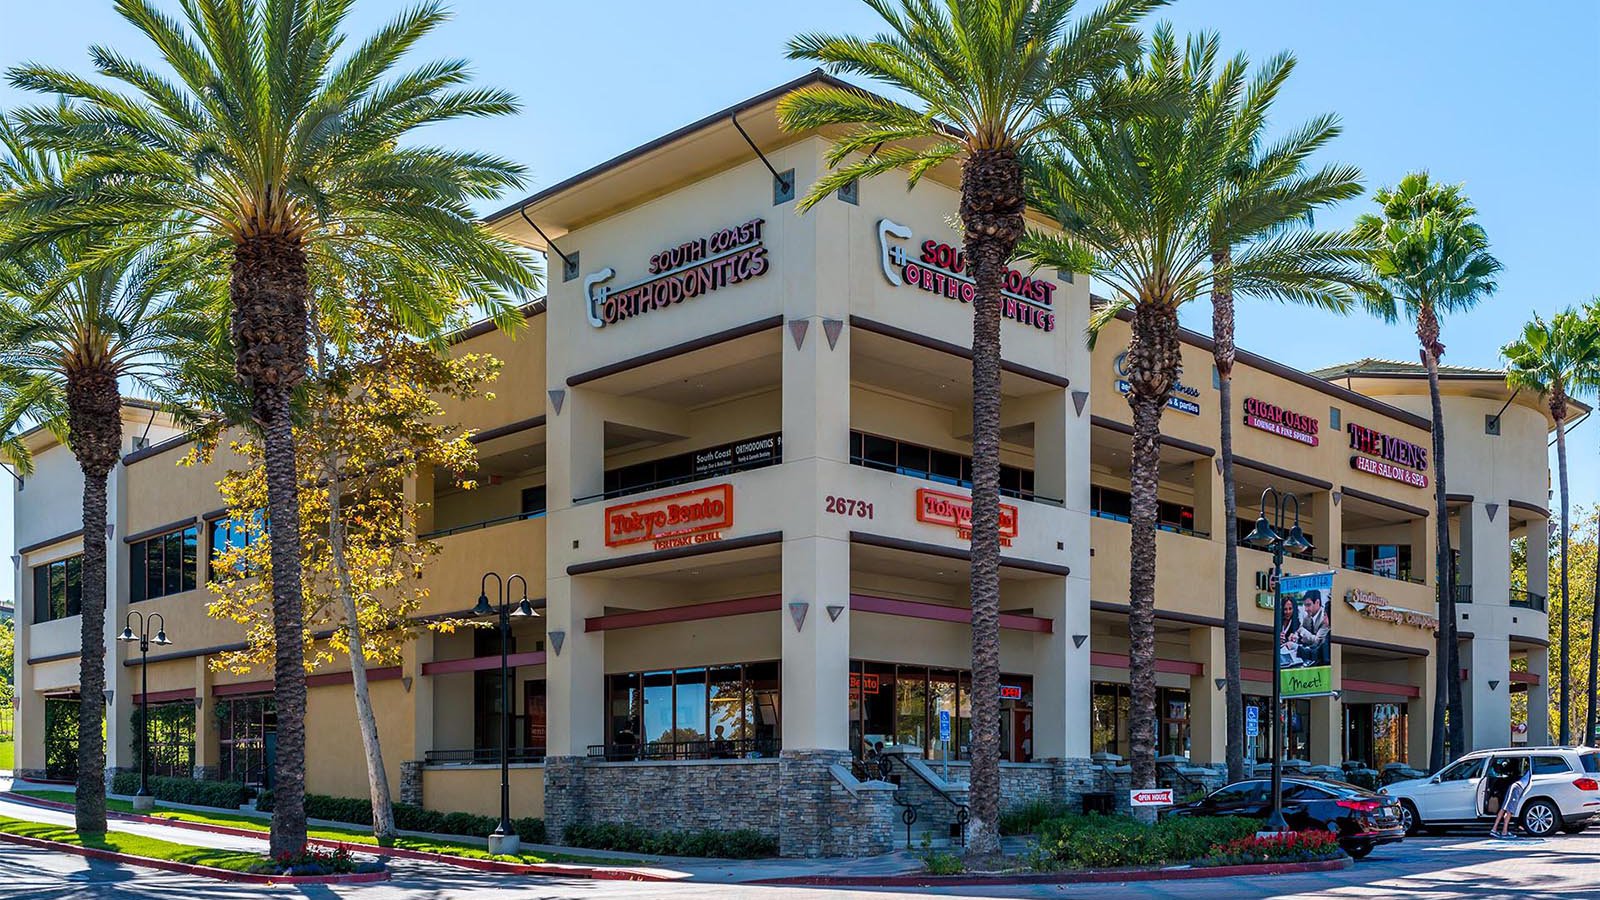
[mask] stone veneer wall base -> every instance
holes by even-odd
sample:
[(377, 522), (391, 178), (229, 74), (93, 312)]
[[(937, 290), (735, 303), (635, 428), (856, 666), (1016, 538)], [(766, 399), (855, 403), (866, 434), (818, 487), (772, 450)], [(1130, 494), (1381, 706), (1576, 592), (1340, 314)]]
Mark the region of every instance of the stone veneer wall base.
[(399, 797), (400, 802), (420, 807), (424, 805), (424, 782), (423, 773), (425, 762), (421, 760), (406, 760), (401, 762), (401, 773)]

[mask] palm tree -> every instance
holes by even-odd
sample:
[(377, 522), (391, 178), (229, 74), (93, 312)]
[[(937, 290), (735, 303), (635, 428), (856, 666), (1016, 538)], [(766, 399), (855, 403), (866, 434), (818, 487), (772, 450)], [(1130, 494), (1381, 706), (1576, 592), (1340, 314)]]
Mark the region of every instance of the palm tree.
[[(121, 453), (122, 382), (127, 381), (155, 392), (172, 369), (169, 360), (176, 349), (187, 346), (210, 328), (194, 301), (195, 293), (173, 293), (166, 275), (148, 255), (104, 252), (103, 246), (119, 237), (108, 231), (82, 231), (37, 244), (0, 262), (0, 370), (13, 388), (5, 419), (38, 421), (56, 433), (70, 448), (83, 473), (80, 692), (77, 779), (75, 801), (76, 830), (81, 834), (98, 834), (106, 831), (105, 775), (106, 763), (101, 697), (106, 687), (104, 632), (107, 602), (107, 489), (109, 475)], [(76, 162), (73, 158), (29, 148), (10, 121), (0, 121), (0, 196), (58, 186), (63, 173)], [(0, 220), (0, 229), (9, 232), (30, 227), (26, 221)]]
[[(1436, 691), (1429, 770), (1437, 770), (1446, 762), (1446, 714), (1448, 709), (1448, 742), (1453, 753), (1465, 751), (1458, 658), (1446, 486), (1445, 437), (1437, 368), (1445, 349), (1441, 341), (1441, 315), (1469, 310), (1482, 298), (1494, 292), (1501, 264), (1490, 254), (1486, 233), (1474, 220), (1476, 212), (1460, 185), (1443, 185), (1432, 181), (1426, 171), (1407, 174), (1396, 187), (1381, 189), (1374, 195), (1382, 213), (1360, 215), (1355, 226), (1356, 233), (1374, 244), (1370, 262), (1376, 284), (1369, 297), (1372, 310), (1390, 323), (1403, 314), (1414, 321), (1430, 389), (1436, 525), (1436, 574), (1440, 623), (1435, 661)], [(1560, 737), (1564, 744), (1568, 736), (1564, 712)]]
[[(1561, 582), (1562, 612), (1560, 626), (1560, 742), (1566, 743), (1569, 736), (1569, 620), (1568, 553), (1570, 529), (1566, 429), (1572, 397), (1593, 392), (1600, 375), (1600, 326), (1591, 312), (1568, 309), (1557, 313), (1547, 322), (1536, 313), (1519, 338), (1505, 345), (1501, 351), (1507, 362), (1506, 381), (1511, 388), (1535, 393), (1544, 398), (1555, 425), (1560, 501)], [(1595, 739), (1595, 672), (1591, 665), (1585, 732), (1585, 743)]]
[[(1223, 284), (1240, 293), (1345, 311), (1353, 301), (1362, 247), (1348, 236), (1300, 228), (1262, 235), (1271, 224), (1283, 221), (1281, 198), (1270, 192), (1237, 191), (1224, 216), (1217, 213), (1222, 183), (1240, 162), (1236, 131), (1246, 90), (1247, 62), (1238, 56), (1218, 67), (1218, 39), (1213, 35), (1193, 37), (1181, 48), (1168, 26), (1156, 30), (1147, 57), (1128, 66), (1122, 75), (1129, 92), (1178, 98), (1172, 109), (1119, 122), (1080, 120), (1063, 126), (1053, 151), (1040, 157), (1030, 179), (1034, 203), (1063, 226), (1059, 234), (1030, 233), (1023, 250), (1040, 265), (1090, 273), (1111, 297), (1090, 317), (1090, 338), (1120, 313), (1131, 312), (1132, 332), (1127, 357), (1133, 424), (1130, 458), (1131, 493), (1130, 652), (1132, 784), (1137, 788), (1155, 785), (1155, 655), (1154, 628), (1156, 529), (1160, 419), (1169, 393), (1180, 375), (1178, 308)], [(1241, 248), (1218, 266), (1211, 261), (1214, 247)]]
[[(29, 218), (31, 228), (0, 247), (0, 254), (66, 234), (124, 223), (162, 223), (180, 214), (192, 218), (183, 252), (229, 270), (230, 328), (236, 377), (251, 399), (251, 425), (263, 434), (273, 586), (277, 747), (271, 852), (297, 853), (305, 844), (303, 608), (291, 395), (307, 370), (309, 285), (319, 271), (338, 271), (352, 258), (410, 276), (394, 286), (399, 321), (420, 335), (435, 332), (460, 298), (487, 310), (507, 328), (517, 325), (516, 301), (538, 287), (533, 260), (475, 220), (470, 204), (521, 185), (522, 168), (495, 156), (436, 148), (407, 139), (419, 127), (463, 117), (502, 116), (518, 110), (514, 97), (498, 90), (461, 88), (469, 77), (464, 60), (436, 61), (404, 74), (393, 72), (401, 57), (448, 17), (439, 3), (425, 2), (404, 12), (354, 49), (341, 53), (351, 0), (184, 0), (181, 19), (166, 16), (151, 0), (117, 0), (118, 12), (154, 44), (170, 75), (153, 70), (106, 46), (90, 48), (99, 82), (33, 63), (10, 70), (14, 86), (71, 97), (79, 106), (22, 112), (23, 134), (35, 144), (85, 155), (60, 183), (18, 193), (5, 207)], [(162, 250), (179, 246), (163, 235)]]
[[(1230, 782), (1245, 779), (1243, 702), (1239, 635), (1236, 482), (1233, 461), (1231, 376), (1235, 362), (1235, 306), (1229, 271), (1234, 251), (1232, 240), (1250, 241), (1266, 238), (1295, 223), (1309, 223), (1316, 208), (1360, 195), (1360, 171), (1350, 166), (1327, 166), (1310, 175), (1304, 172), (1306, 160), (1341, 132), (1336, 116), (1327, 115), (1312, 120), (1274, 144), (1267, 145), (1265, 131), (1271, 105), (1297, 63), (1286, 53), (1272, 59), (1258, 72), (1235, 114), (1232, 139), (1236, 161), (1226, 169), (1213, 205), (1211, 264), (1215, 274), (1211, 288), (1214, 360), (1219, 381), (1220, 454), (1225, 527), (1224, 619), (1226, 758)], [(1256, 222), (1239, 222), (1234, 219), (1242, 208), (1259, 217)]]
[(833, 71), (863, 76), (909, 94), (922, 108), (914, 109), (857, 91), (825, 85), (800, 89), (781, 100), (777, 112), (786, 129), (849, 128), (827, 155), (832, 171), (818, 180), (800, 202), (802, 212), (850, 182), (904, 169), (913, 187), (927, 171), (948, 162), (961, 169), (960, 217), (964, 230), (964, 253), (975, 287), (973, 306), (973, 466), (970, 586), (973, 679), (970, 852), (985, 856), (999, 851), (999, 548), (1000, 315), (1002, 279), (1024, 230), (1025, 193), (1022, 160), (1061, 114), (1093, 114), (1090, 88), (1140, 49), (1133, 23), (1166, 0), (1115, 0), (1070, 24), (1076, 0), (898, 0), (866, 0), (889, 30), (870, 39), (807, 33), (790, 41), (789, 58), (819, 61)]

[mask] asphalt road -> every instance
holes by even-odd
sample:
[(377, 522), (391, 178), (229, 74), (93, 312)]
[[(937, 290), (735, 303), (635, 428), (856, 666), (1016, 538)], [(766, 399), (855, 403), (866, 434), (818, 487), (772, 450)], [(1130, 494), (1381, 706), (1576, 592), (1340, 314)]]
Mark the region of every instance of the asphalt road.
[[(1017, 886), (988, 889), (964, 888), (930, 892), (953, 897), (1037, 897), (1118, 900), (1125, 898), (1312, 898), (1405, 897), (1426, 900), (1513, 900), (1600, 896), (1600, 833), (1535, 842), (1504, 843), (1471, 836), (1418, 839), (1379, 851), (1346, 871), (1256, 879), (1210, 879), (1122, 884)], [(396, 866), (394, 880), (379, 885), (267, 887), (225, 884), (205, 879), (129, 867), (11, 845), (0, 845), (0, 896), (12, 900), (164, 900), (192, 897), (222, 900), (285, 896), (319, 900), (598, 900), (617, 898), (811, 900), (918, 896), (908, 891), (862, 891), (737, 885), (637, 883), (498, 876), (429, 867)]]

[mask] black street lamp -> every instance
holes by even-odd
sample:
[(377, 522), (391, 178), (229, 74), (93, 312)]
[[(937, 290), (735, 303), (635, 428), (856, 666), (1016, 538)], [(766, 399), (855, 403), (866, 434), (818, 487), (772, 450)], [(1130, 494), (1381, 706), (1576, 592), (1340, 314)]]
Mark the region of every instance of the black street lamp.
[[(1264, 826), (1267, 831), (1288, 831), (1282, 808), (1282, 711), (1281, 688), (1282, 660), (1279, 644), (1283, 627), (1282, 597), (1280, 584), (1285, 551), (1303, 553), (1313, 548), (1301, 529), (1299, 502), (1294, 494), (1282, 494), (1270, 485), (1262, 493), (1260, 514), (1252, 532), (1244, 538), (1244, 543), (1257, 549), (1270, 550), (1273, 555), (1273, 672), (1272, 679), (1271, 766), (1272, 811)], [(1284, 526), (1289, 501), (1293, 501), (1293, 525), (1285, 532)], [(1269, 522), (1267, 515), (1269, 496), (1274, 510), (1274, 520)]]
[[(500, 643), (501, 730), (499, 747), (500, 781), (500, 821), (495, 831), (488, 836), (489, 852), (494, 855), (515, 855), (520, 849), (520, 839), (510, 824), (509, 807), (509, 755), (511, 707), (508, 650), (511, 617), (535, 617), (539, 614), (533, 609), (528, 597), (527, 582), (519, 573), (504, 579), (496, 572), (487, 572), (483, 577), (480, 588), (480, 594), (472, 614), (479, 617), (497, 614)], [(522, 583), (522, 597), (513, 610), (509, 599), (509, 589), (513, 581)], [(497, 582), (498, 606), (491, 605), (487, 589), (487, 582), (492, 576)]]
[[(129, 611), (125, 623), (125, 630), (117, 637), (120, 642), (129, 643), (138, 640), (141, 657), (141, 688), (140, 705), (141, 713), (140, 748), (140, 784), (134, 799), (134, 809), (147, 810), (153, 808), (153, 799), (148, 789), (149, 752), (148, 743), (150, 724), (148, 709), (148, 651), (151, 643), (162, 646), (171, 644), (164, 629), (164, 618), (158, 613), (151, 613), (147, 618), (141, 611)], [(150, 633), (151, 620), (161, 622), (152, 641)], [(139, 630), (136, 634), (132, 626), (135, 617), (139, 617)]]

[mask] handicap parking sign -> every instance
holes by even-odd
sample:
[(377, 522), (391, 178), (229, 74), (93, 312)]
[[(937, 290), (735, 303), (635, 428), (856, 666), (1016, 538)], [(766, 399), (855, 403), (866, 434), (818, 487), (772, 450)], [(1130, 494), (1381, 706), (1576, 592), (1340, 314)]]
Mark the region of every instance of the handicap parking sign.
[(1245, 713), (1245, 733), (1247, 737), (1255, 737), (1259, 736), (1259, 716), (1260, 708), (1256, 706), (1247, 706), (1244, 711)]
[(949, 741), (951, 737), (951, 715), (949, 710), (939, 710), (939, 729), (941, 741)]

